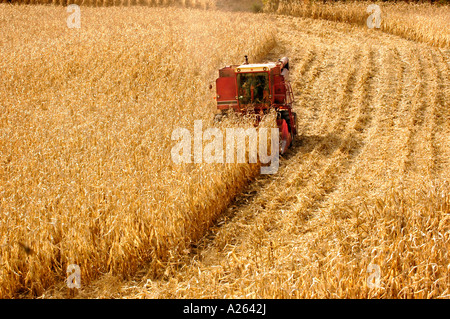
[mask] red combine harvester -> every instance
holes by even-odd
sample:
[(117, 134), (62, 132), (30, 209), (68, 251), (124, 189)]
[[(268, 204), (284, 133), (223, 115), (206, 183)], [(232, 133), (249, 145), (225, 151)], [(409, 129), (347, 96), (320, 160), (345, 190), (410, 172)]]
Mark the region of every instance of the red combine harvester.
[(245, 56), (245, 62), (241, 65), (233, 65), (227, 66), (219, 70), (219, 77), (216, 81), (216, 94), (217, 108), (222, 112), (216, 115), (216, 120), (220, 120), (231, 109), (238, 113), (245, 114), (256, 114), (257, 124), (261, 120), (261, 116), (268, 113), (270, 109), (274, 109), (277, 113), (277, 122), (280, 132), (280, 153), (283, 154), (291, 146), (295, 136), (298, 134), (296, 113), (291, 111), (294, 98), (291, 86), (289, 80), (289, 60), (285, 57), (275, 62), (260, 64), (249, 64), (247, 56)]

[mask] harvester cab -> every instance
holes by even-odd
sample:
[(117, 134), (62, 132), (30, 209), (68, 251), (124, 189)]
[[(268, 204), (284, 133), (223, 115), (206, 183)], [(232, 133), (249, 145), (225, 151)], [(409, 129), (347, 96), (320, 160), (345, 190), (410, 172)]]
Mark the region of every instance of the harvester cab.
[(216, 94), (217, 108), (220, 113), (216, 115), (215, 120), (221, 120), (230, 109), (237, 113), (246, 114), (257, 114), (256, 118), (259, 124), (261, 116), (268, 113), (272, 108), (277, 112), (277, 125), (280, 131), (280, 153), (283, 154), (291, 146), (295, 136), (298, 134), (297, 125), (297, 114), (291, 110), (294, 99), (293, 92), (289, 80), (289, 61), (286, 56), (276, 62), (253, 64), (248, 63), (247, 55), (245, 61), (242, 65), (232, 65), (219, 69), (219, 76), (216, 81)]

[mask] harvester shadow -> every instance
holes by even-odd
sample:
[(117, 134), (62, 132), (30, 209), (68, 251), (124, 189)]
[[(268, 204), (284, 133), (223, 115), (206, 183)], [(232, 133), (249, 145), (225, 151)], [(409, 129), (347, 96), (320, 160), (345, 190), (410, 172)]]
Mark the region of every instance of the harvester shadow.
[(289, 152), (282, 156), (282, 162), (291, 159), (291, 158), (300, 154), (306, 154), (311, 153), (314, 149), (320, 154), (326, 156), (330, 155), (337, 149), (338, 149), (342, 142), (342, 138), (338, 135), (334, 133), (330, 133), (326, 135), (303, 135), (297, 138), (294, 142)]
[(209, 247), (214, 245), (214, 241), (222, 228), (226, 225), (233, 222), (237, 217), (238, 211), (244, 207), (252, 205), (258, 194), (258, 190), (263, 188), (274, 180), (278, 174), (283, 171), (284, 167), (298, 160), (303, 156), (316, 150), (321, 156), (327, 157), (331, 156), (334, 151), (339, 148), (342, 143), (342, 139), (338, 134), (331, 133), (324, 136), (314, 135), (304, 135), (296, 139), (288, 152), (280, 157), (280, 166), (277, 174), (259, 175), (254, 180), (250, 181), (243, 191), (234, 198), (206, 232), (205, 235), (196, 242), (191, 244), (190, 253), (186, 256), (189, 261), (192, 257), (198, 260), (203, 260), (203, 252)]

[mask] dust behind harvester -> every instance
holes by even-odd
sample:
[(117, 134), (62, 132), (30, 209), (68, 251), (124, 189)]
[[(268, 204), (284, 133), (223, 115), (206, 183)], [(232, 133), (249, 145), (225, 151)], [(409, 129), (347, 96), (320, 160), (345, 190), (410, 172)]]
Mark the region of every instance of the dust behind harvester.
[(297, 116), (295, 112), (292, 112), (292, 105), (294, 98), (291, 86), (289, 80), (289, 61), (286, 56), (276, 62), (272, 62), (259, 64), (249, 64), (245, 55), (245, 62), (241, 65), (233, 65), (227, 66), (219, 70), (219, 76), (216, 81), (216, 91), (217, 109), (221, 111), (216, 116), (216, 120), (220, 120), (230, 109), (238, 113), (245, 114), (255, 114), (257, 122), (261, 121), (261, 116), (268, 113), (272, 108), (277, 112), (277, 125), (280, 131), (280, 153), (283, 154), (291, 146), (295, 136), (298, 134), (297, 125)]

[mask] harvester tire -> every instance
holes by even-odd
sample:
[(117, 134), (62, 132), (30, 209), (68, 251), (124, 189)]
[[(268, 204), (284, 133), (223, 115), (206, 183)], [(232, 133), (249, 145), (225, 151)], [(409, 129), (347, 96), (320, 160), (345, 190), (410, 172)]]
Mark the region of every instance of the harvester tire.
[(281, 156), (283, 154), (287, 151), (288, 147), (286, 147), (288, 143), (292, 144), (292, 141), (289, 141), (290, 137), (290, 134), (286, 120), (282, 119), (282, 123), (280, 133), (280, 137), (279, 141), (280, 145), (280, 152)]

